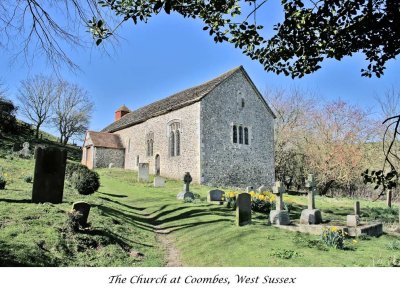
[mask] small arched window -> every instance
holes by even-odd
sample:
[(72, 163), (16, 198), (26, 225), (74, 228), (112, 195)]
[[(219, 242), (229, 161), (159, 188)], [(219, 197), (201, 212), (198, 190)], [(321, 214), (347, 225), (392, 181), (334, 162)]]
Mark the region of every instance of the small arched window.
[(136, 159), (136, 165), (139, 166), (139, 154)]
[(243, 144), (243, 127), (241, 126), (239, 126), (239, 144)]
[(237, 143), (237, 127), (235, 124), (233, 127), (233, 143)]
[(244, 143), (245, 145), (249, 145), (249, 132), (247, 127), (244, 127)]
[(241, 100), (241, 107), (244, 108), (245, 106), (245, 101), (243, 97)]
[(176, 156), (180, 156), (180, 134), (179, 130), (176, 130), (175, 137), (176, 152)]
[(153, 156), (153, 141), (151, 138), (150, 143), (150, 156)]
[(175, 156), (175, 136), (173, 131), (171, 131), (170, 134), (170, 142), (169, 140), (170, 148), (170, 156)]

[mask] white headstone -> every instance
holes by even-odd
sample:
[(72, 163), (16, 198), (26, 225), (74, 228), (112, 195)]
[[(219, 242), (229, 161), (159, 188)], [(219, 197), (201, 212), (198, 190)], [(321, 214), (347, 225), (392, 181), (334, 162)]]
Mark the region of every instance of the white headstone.
[(155, 176), (154, 178), (154, 182), (153, 183), (154, 187), (164, 187), (165, 185), (165, 179), (163, 177), (159, 176)]
[(149, 181), (149, 164), (147, 163), (139, 163), (138, 170), (138, 181), (147, 182)]

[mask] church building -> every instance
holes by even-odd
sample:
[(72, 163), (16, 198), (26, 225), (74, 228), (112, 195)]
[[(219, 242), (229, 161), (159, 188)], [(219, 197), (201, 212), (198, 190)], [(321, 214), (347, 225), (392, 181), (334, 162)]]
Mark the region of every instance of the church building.
[(163, 177), (181, 180), (185, 172), (190, 172), (194, 182), (217, 186), (231, 186), (244, 187), (250, 185), (257, 186), (261, 185), (272, 186), (274, 179), (274, 114), (242, 66), (240, 66), (202, 84), (185, 90), (135, 110), (130, 110), (124, 105), (115, 112), (115, 121), (100, 132), (88, 131), (84, 140), (82, 162), (90, 168), (108, 167), (111, 162), (116, 167), (137, 170), (139, 163), (149, 163), (150, 174), (157, 174)]

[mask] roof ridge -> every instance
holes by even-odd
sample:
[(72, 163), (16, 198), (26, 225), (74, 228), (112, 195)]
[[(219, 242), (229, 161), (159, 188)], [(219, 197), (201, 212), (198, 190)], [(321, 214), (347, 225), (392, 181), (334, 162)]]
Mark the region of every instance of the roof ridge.
[[(130, 112), (117, 121), (113, 122), (101, 131), (113, 132), (140, 122), (144, 121), (162, 114), (166, 112), (175, 110), (181, 107), (198, 101), (203, 98), (220, 84), (239, 70), (243, 70), (243, 66), (240, 65), (212, 79), (191, 87), (185, 89), (153, 102)], [(136, 115), (140, 117), (140, 112), (150, 111), (147, 115), (143, 114), (145, 116), (136, 120), (130, 121), (129, 120)], [(172, 106), (167, 103), (174, 101), (172, 100), (177, 99)], [(161, 105), (161, 108), (157, 109), (157, 105)], [(151, 112), (151, 108), (155, 108), (153, 112)]]

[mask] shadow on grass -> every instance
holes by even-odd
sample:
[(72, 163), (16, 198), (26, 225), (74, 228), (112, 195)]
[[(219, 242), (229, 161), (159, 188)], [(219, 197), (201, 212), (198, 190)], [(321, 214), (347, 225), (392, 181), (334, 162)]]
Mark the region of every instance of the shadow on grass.
[(128, 197), (127, 195), (123, 195), (113, 194), (109, 193), (101, 192), (98, 191), (97, 193), (113, 197), (120, 198), (124, 198)]
[(134, 207), (130, 205), (125, 204), (118, 201), (114, 200), (104, 197), (102, 197), (100, 196), (99, 198), (109, 202), (117, 204), (126, 208), (131, 209), (138, 211), (142, 211), (143, 210), (147, 208), (142, 208)]
[(23, 199), (19, 200), (13, 199), (7, 199), (3, 198), (5, 199), (0, 199), (0, 202), (16, 203), (31, 203), (33, 202), (29, 199)]

